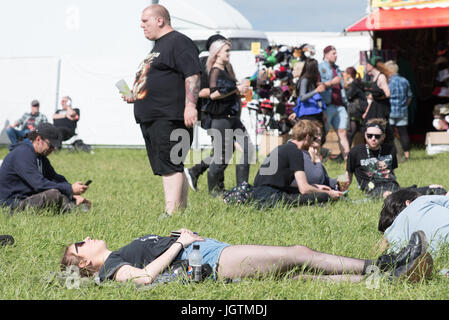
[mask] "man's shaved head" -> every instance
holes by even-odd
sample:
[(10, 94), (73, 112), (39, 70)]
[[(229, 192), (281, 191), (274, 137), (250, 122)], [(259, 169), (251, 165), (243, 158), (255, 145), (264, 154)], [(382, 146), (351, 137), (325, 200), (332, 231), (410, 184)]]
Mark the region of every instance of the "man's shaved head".
[(146, 11), (150, 11), (152, 16), (156, 18), (160, 17), (163, 19), (166, 24), (171, 26), (171, 20), (170, 15), (167, 9), (163, 6), (159, 4), (153, 4), (144, 9), (144, 13)]

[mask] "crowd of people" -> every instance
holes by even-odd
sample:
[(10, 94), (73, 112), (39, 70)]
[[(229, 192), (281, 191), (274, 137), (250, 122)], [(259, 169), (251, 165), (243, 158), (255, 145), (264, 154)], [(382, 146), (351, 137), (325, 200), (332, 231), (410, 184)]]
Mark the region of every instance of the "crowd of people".
[[(224, 190), (224, 172), (234, 151), (240, 148), (242, 157), (236, 168), (237, 192), (246, 192), (245, 202), (264, 208), (282, 205), (297, 206), (331, 203), (345, 197), (354, 175), (360, 188), (369, 197), (384, 199), (378, 230), (385, 233), (384, 249), (388, 245), (395, 250), (384, 253), (375, 261), (333, 255), (315, 251), (302, 245), (288, 246), (234, 245), (203, 237), (186, 229), (179, 229), (179, 236), (146, 235), (116, 251), (109, 250), (104, 242), (87, 238), (67, 246), (61, 263), (64, 268), (76, 265), (86, 277), (98, 273), (100, 280), (132, 281), (149, 284), (175, 262), (186, 259), (194, 243), (200, 243), (205, 263), (212, 267), (214, 277), (225, 279), (259, 276), (273, 272), (284, 272), (301, 265), (325, 275), (317, 278), (358, 281), (366, 277), (369, 266), (375, 266), (394, 277), (407, 277), (415, 281), (429, 277), (433, 264), (427, 245), (436, 250), (447, 237), (445, 215), (449, 209), (449, 193), (440, 185), (400, 187), (394, 172), (398, 165), (395, 148), (390, 144), (393, 130), (406, 135), (407, 119), (405, 112), (410, 96), (406, 81), (399, 77), (394, 62), (384, 63), (374, 54), (366, 69), (373, 78), (368, 96), (356, 71), (349, 67), (344, 74), (337, 66), (337, 50), (331, 44), (324, 49), (324, 60), (319, 63), (314, 58), (314, 47), (307, 44), (289, 52), (288, 47), (268, 48), (259, 59), (264, 66), (255, 76), (240, 80), (236, 79), (230, 60), (232, 43), (221, 35), (213, 35), (206, 45), (208, 52), (203, 59), (192, 40), (172, 28), (169, 12), (162, 5), (151, 5), (142, 11), (141, 26), (147, 39), (155, 42), (153, 49), (141, 64), (137, 73), (131, 96), (122, 96), (123, 101), (134, 105), (135, 122), (140, 126), (150, 165), (155, 175), (161, 176), (166, 210), (161, 217), (166, 219), (187, 207), (189, 185), (196, 192), (199, 176), (208, 170), (208, 192), (213, 196), (225, 197), (230, 194)], [(71, 108), (70, 98), (64, 97), (64, 111), (54, 115), (54, 125), (46, 122), (37, 124), (38, 110), (33, 109), (35, 127), (28, 128), (26, 119), (19, 120), (16, 126), (25, 125), (17, 135), (25, 138), (11, 147), (0, 168), (0, 203), (13, 214), (26, 208), (44, 209), (51, 208), (61, 212), (69, 211), (84, 204), (89, 209), (91, 202), (81, 196), (88, 188), (88, 184), (78, 181), (72, 184), (54, 170), (47, 157), (69, 134), (58, 129), (58, 120), (77, 121), (80, 113)], [(249, 184), (249, 170), (254, 147), (240, 119), (243, 99), (251, 88), (263, 100), (275, 95), (277, 111), (283, 115), (283, 123), (292, 131), (292, 139), (271, 151), (259, 168), (253, 183)], [(339, 137), (341, 157), (346, 163), (344, 178), (330, 178), (322, 161), (322, 144), (331, 125)], [(198, 119), (211, 136), (213, 147), (210, 157), (190, 169), (183, 164), (192, 143), (193, 128)], [(350, 142), (358, 130), (363, 135), (364, 143), (351, 147)], [(171, 136), (174, 131), (181, 133), (174, 142)], [(432, 216), (427, 214), (427, 206), (432, 206)], [(404, 136), (404, 150), (410, 151)], [(174, 158), (172, 151), (175, 147), (179, 151)], [(248, 185), (246, 189), (237, 188), (243, 184)]]

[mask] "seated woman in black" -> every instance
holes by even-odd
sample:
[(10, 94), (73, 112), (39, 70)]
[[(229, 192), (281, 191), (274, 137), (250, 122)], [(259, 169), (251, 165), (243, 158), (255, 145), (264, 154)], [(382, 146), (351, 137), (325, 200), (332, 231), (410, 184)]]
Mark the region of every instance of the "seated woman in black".
[[(326, 202), (332, 199), (338, 199), (344, 194), (339, 191), (333, 190), (328, 186), (316, 184), (312, 185), (308, 183), (304, 167), (304, 159), (303, 150), (308, 150), (314, 138), (317, 138), (317, 128), (311, 120), (300, 120), (294, 125), (292, 133), (293, 139), (287, 143), (276, 148), (269, 154), (260, 168), (254, 180), (253, 198), (260, 206), (273, 206), (279, 202), (290, 205), (297, 205)], [(292, 186), (295, 181), (296, 186)]]
[(212, 43), (209, 51), (210, 53), (206, 63), (206, 68), (209, 73), (210, 100), (204, 108), (211, 118), (210, 128), (207, 133), (212, 136), (214, 155), (210, 164), (208, 175), (208, 186), (209, 192), (213, 195), (217, 195), (223, 191), (224, 185), (224, 172), (228, 164), (232, 157), (235, 138), (243, 150), (243, 154), (239, 162), (236, 166), (236, 172), (237, 184), (248, 181), (250, 165), (250, 160), (253, 148), (245, 128), (240, 119), (240, 94), (244, 94), (248, 88), (248, 84), (237, 86), (237, 82), (231, 68), (226, 68), (230, 63), (230, 42), (226, 40), (217, 40)]

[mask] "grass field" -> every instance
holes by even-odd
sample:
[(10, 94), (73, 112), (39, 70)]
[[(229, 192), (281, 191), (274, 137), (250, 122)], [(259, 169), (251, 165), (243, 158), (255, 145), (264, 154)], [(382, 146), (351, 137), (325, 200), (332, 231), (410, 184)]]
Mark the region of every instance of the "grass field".
[[(340, 201), (329, 205), (294, 208), (278, 208), (262, 211), (243, 206), (227, 206), (218, 199), (208, 197), (206, 176), (200, 177), (199, 192), (189, 192), (189, 205), (185, 211), (169, 219), (158, 220), (164, 209), (163, 191), (160, 177), (153, 176), (144, 150), (114, 149), (94, 149), (94, 154), (82, 153), (71, 153), (66, 150), (51, 155), (50, 159), (57, 172), (63, 174), (70, 182), (94, 180), (85, 196), (93, 202), (92, 210), (87, 213), (77, 212), (58, 215), (47, 212), (38, 214), (28, 210), (9, 217), (7, 209), (0, 216), (0, 234), (12, 234), (16, 240), (16, 245), (0, 248), (0, 299), (92, 299), (96, 300), (119, 299), (150, 299), (237, 300), (282, 299), (292, 300), (309, 299), (362, 299), (367, 300), (426, 299), (449, 299), (448, 279), (439, 275), (438, 271), (449, 266), (449, 254), (445, 253), (435, 258), (435, 266), (431, 280), (415, 284), (404, 281), (393, 282), (381, 281), (374, 287), (365, 281), (358, 283), (329, 283), (321, 281), (293, 281), (287, 278), (267, 277), (261, 280), (245, 280), (235, 283), (228, 283), (208, 281), (198, 284), (185, 285), (177, 283), (159, 285), (147, 290), (140, 290), (131, 284), (120, 284), (101, 286), (93, 285), (76, 289), (69, 289), (56, 283), (47, 283), (42, 280), (52, 271), (57, 271), (63, 248), (67, 244), (82, 240), (87, 236), (106, 240), (109, 249), (115, 250), (128, 243), (136, 237), (150, 233), (166, 235), (172, 230), (184, 227), (196, 231), (201, 235), (233, 244), (265, 244), (286, 245), (301, 244), (317, 250), (340, 255), (364, 258), (377, 258), (377, 253), (373, 249), (376, 243), (382, 236), (377, 230), (378, 217), (382, 204), (380, 200), (363, 202), (363, 196), (354, 182), (350, 189), (349, 198), (355, 201)], [(449, 187), (449, 158), (446, 153), (428, 157), (423, 149), (412, 149), (412, 160), (400, 164), (396, 172), (401, 186), (439, 184)], [(343, 173), (343, 164), (326, 162), (326, 166), (331, 177)], [(231, 188), (235, 183), (235, 168), (231, 164), (226, 171), (226, 187)], [(251, 172), (251, 183), (256, 173), (258, 165), (253, 165)], [(1, 148), (0, 159), (7, 155), (7, 148)]]

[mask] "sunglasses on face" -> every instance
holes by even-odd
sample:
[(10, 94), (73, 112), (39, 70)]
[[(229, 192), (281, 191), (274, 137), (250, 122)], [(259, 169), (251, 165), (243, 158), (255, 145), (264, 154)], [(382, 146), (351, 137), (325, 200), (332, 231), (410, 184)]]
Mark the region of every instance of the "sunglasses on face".
[(78, 253), (78, 248), (84, 245), (85, 241), (80, 241), (82, 242), (78, 242), (74, 244), (75, 250), (77, 255)]
[(380, 134), (369, 134), (367, 133), (366, 135), (368, 139), (372, 139), (373, 137), (378, 140), (380, 139), (382, 135)]

